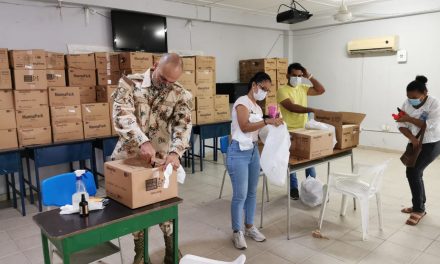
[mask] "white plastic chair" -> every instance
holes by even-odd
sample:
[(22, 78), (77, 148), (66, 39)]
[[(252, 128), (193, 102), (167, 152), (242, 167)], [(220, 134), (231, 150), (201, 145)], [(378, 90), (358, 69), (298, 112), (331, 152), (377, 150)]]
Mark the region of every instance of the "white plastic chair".
[(246, 256), (242, 254), (235, 260), (231, 262), (227, 262), (214, 260), (206, 258), (196, 256), (192, 255), (186, 255), (180, 260), (180, 264), (244, 264), (246, 260)]
[[(223, 175), (221, 187), (219, 195), (219, 199), (223, 198), (222, 197), (222, 193), (224, 188), (224, 186), (227, 170), (227, 163), (226, 165), (227, 157), (227, 151), (229, 144), (229, 136), (225, 136), (220, 138), (220, 148), (222, 155), (225, 168)], [(264, 194), (266, 191), (267, 201), (268, 203), (269, 201), (269, 194), (267, 178), (261, 171), (261, 173), (263, 176), (263, 191), (262, 189), (263, 198), (264, 200)]]
[[(347, 196), (351, 196), (359, 201), (361, 209), (362, 227), (363, 234), (361, 239), (365, 240), (367, 239), (367, 235), (369, 216), (369, 199), (376, 195), (377, 206), (379, 221), (379, 226), (380, 230), (383, 230), (382, 208), (380, 191), (384, 172), (388, 165), (389, 160), (378, 165), (355, 164), (353, 174), (347, 173), (332, 173), (330, 176), (330, 181), (328, 185), (324, 185), (323, 189), (324, 193), (323, 201), (327, 201), (328, 199), (329, 192), (338, 192), (342, 193), (341, 216), (345, 216), (347, 205)], [(321, 208), (321, 212), (319, 220), (319, 229), (322, 229), (323, 220), (327, 202), (323, 202)]]

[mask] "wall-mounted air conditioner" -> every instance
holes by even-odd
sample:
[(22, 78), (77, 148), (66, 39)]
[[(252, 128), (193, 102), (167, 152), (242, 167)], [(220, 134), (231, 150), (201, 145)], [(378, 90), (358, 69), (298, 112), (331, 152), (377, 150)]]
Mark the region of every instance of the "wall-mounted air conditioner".
[(347, 47), (348, 54), (352, 55), (355, 54), (379, 53), (392, 53), (398, 51), (398, 36), (388, 36), (384, 37), (372, 38), (365, 39), (361, 39), (350, 41), (348, 42)]

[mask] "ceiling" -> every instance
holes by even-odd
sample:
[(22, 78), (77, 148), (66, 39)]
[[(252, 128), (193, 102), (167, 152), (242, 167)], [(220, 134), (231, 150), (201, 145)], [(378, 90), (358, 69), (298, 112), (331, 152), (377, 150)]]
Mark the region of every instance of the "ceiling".
[[(272, 16), (277, 14), (279, 6), (282, 4), (290, 5), (291, 0), (216, 0), (166, 0), (168, 1), (177, 2), (194, 5), (209, 7), (218, 7), (229, 8), (248, 13)], [(315, 16), (319, 16), (321, 14), (333, 13), (341, 4), (341, 0), (298, 0), (298, 2)], [(357, 5), (361, 6), (379, 2), (390, 1), (388, 0), (344, 0), (345, 4), (350, 7), (350, 6)], [(288, 9), (286, 7), (281, 7), (280, 11)], [(298, 4), (296, 8), (299, 8)]]

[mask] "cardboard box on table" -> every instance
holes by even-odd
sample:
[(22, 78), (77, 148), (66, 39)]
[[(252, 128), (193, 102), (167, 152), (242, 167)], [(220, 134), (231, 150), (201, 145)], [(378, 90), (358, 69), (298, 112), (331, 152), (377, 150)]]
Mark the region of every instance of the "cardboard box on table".
[(31, 109), (31, 108), (47, 106), (49, 105), (48, 96), (48, 91), (46, 90), (15, 90), (14, 93), (15, 109), (18, 110)]
[(299, 158), (308, 159), (314, 159), (333, 154), (333, 135), (330, 131), (317, 130), (313, 130), (299, 129), (297, 130), (290, 130), (289, 132), (291, 136), (291, 144), (290, 151), (292, 155)]
[(94, 53), (91, 53), (87, 54), (71, 54), (65, 55), (67, 67), (70, 69), (92, 70), (96, 68), (95, 62), (95, 58)]
[(79, 87), (80, 93), (80, 100), (81, 104), (97, 103), (96, 102), (96, 91), (95, 86), (82, 86), (84, 87)]
[(82, 111), (83, 121), (90, 121), (105, 120), (109, 120), (110, 118), (109, 107), (108, 103), (94, 103), (90, 104), (82, 104)]
[(11, 71), (8, 69), (0, 69), (0, 89), (12, 89), (12, 80)]
[(84, 138), (93, 138), (109, 136), (111, 135), (111, 128), (110, 119), (106, 119), (104, 120), (85, 121), (84, 124)]
[(120, 61), (119, 66), (121, 70), (132, 69), (143, 69), (144, 72), (149, 68), (153, 66), (153, 57), (152, 53), (140, 52), (121, 52), (119, 55), (119, 59)]
[(101, 52), (96, 52), (94, 53), (95, 57), (96, 69), (111, 70), (119, 70), (119, 54), (115, 53)]
[(49, 87), (49, 105), (52, 106), (66, 106), (79, 105), (80, 103), (80, 92), (79, 87)]
[(14, 128), (12, 129), (0, 129), (0, 149), (8, 149), (17, 148), (18, 146), (17, 130)]
[(13, 78), (14, 86), (15, 90), (46, 90), (48, 86), (47, 85), (47, 79), (46, 70), (18, 70), (18, 69), (13, 71)]
[(65, 68), (65, 58), (63, 53), (50, 52), (46, 52), (45, 59), (46, 57), (46, 69), (60, 70), (64, 70)]
[(113, 102), (112, 93), (119, 87), (116, 85), (106, 85), (102, 86), (97, 86), (96, 89), (97, 102), (106, 102), (110, 103)]
[(14, 109), (14, 98), (13, 91), (11, 90), (0, 90), (0, 110), (9, 109)]
[(9, 51), (9, 61), (11, 69), (32, 70), (46, 70), (46, 51), (39, 49), (35, 49), (33, 50), (13, 50)]
[(81, 87), (88, 86), (96, 86), (97, 81), (96, 76), (95, 70), (91, 69), (83, 69), (69, 68), (67, 71), (68, 75), (67, 76), (67, 80), (68, 86), (77, 86)]
[(23, 147), (24, 146), (34, 145), (49, 144), (52, 142), (52, 134), (51, 127), (49, 126), (47, 127), (19, 129), (18, 130), (18, 136), (19, 146)]
[(78, 122), (52, 122), (53, 141), (55, 142), (59, 142), (77, 140), (83, 140), (84, 138), (84, 133), (82, 120)]
[(29, 109), (20, 110), (16, 110), (16, 114), (17, 128), (20, 129), (33, 128), (50, 127), (50, 120), (49, 107), (47, 106), (43, 106), (41, 107), (37, 107)]
[(65, 70), (55, 70), (49, 69), (47, 70), (46, 71), (47, 81), (48, 87), (59, 87), (66, 86), (66, 81)]
[(54, 123), (75, 122), (82, 122), (82, 118), (81, 105), (73, 105), (69, 106), (51, 106), (50, 108), (52, 125)]
[(336, 112), (320, 111), (315, 114), (315, 121), (326, 123), (335, 126), (336, 134), (336, 138), (338, 142), (335, 148), (338, 149), (344, 149), (357, 146), (359, 144), (360, 132), (360, 125), (364, 119), (366, 115), (362, 113), (346, 112)]
[(4, 110), (0, 110), (0, 129), (13, 129), (17, 128), (16, 118), (14, 109), (2, 109)]
[(104, 173), (106, 181), (105, 182), (105, 187), (107, 196), (133, 209), (170, 199), (178, 196), (177, 176), (175, 170), (169, 179), (169, 184), (168, 188), (164, 188), (165, 177), (164, 177), (162, 168), (149, 168), (144, 160), (128, 159), (126, 160), (119, 160), (107, 162), (105, 164)]

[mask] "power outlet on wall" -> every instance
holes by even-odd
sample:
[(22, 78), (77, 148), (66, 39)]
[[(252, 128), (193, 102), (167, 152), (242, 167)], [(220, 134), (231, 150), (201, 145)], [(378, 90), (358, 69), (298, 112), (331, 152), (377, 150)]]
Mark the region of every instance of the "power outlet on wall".
[(407, 51), (405, 50), (398, 50), (397, 55), (397, 62), (400, 63), (406, 63), (407, 61)]

